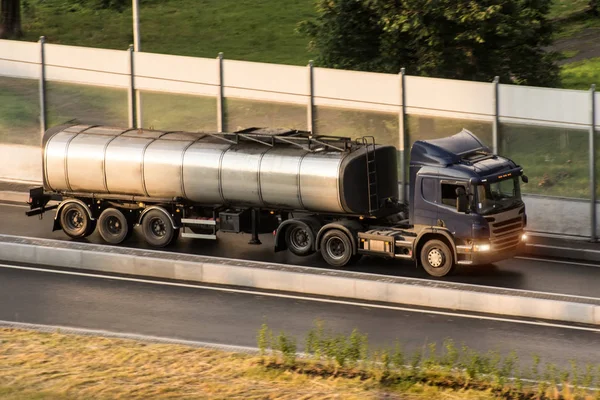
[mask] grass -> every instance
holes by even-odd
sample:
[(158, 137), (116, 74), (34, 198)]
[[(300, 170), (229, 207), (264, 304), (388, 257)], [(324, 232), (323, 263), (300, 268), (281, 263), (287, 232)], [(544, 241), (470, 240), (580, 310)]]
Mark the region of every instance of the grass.
[(574, 89), (587, 90), (590, 88), (590, 83), (595, 83), (600, 92), (600, 57), (568, 64), (563, 67), (562, 77), (564, 86)]
[(425, 383), (409, 388), (387, 388), (373, 379), (359, 379), (341, 376), (311, 374), (265, 367), (257, 356), (246, 355), (167, 344), (151, 344), (124, 340), (16, 330), (0, 329), (0, 397), (7, 400), (54, 399), (146, 399), (150, 398), (223, 399), (241, 398), (254, 399), (274, 398), (281, 399), (378, 399), (390, 392), (390, 398), (399, 398), (398, 393), (405, 393), (402, 399), (412, 399), (452, 395), (467, 399), (491, 399), (490, 394), (477, 390), (458, 390), (439, 388)]
[[(310, 58), (307, 49), (308, 40), (294, 33), (297, 23), (316, 14), (311, 0), (218, 0), (143, 0), (140, 7), (141, 49), (148, 52), (215, 58), (219, 52), (224, 52), (225, 57), (231, 59), (300, 65), (306, 65)], [(23, 25), (25, 36), (24, 40), (34, 41), (44, 34), (50, 43), (117, 49), (126, 49), (133, 41), (131, 29), (131, 7), (121, 13), (110, 10), (96, 10), (84, 4), (62, 0), (24, 0)]]
[[(7, 329), (0, 329), (0, 398), (9, 400), (52, 399), (145, 399), (149, 398), (224, 399), (237, 398), (260, 399), (266, 398), (289, 399), (378, 399), (382, 398), (412, 400), (433, 398), (488, 399), (600, 399), (600, 392), (587, 390), (600, 382), (600, 366), (578, 366), (574, 361), (567, 367), (544, 363), (536, 357), (526, 367), (513, 352), (505, 356), (494, 352), (478, 353), (465, 346), (457, 346), (449, 339), (438, 348), (433, 342), (409, 355), (399, 342), (392, 348), (376, 348), (368, 344), (368, 337), (355, 330), (350, 335), (336, 334), (318, 321), (304, 338), (305, 357), (299, 358), (297, 339), (282, 332), (275, 334), (264, 324), (257, 334), (258, 354), (240, 354), (179, 345), (141, 342), (131, 340)], [(528, 383), (523, 379), (530, 376), (536, 382)]]

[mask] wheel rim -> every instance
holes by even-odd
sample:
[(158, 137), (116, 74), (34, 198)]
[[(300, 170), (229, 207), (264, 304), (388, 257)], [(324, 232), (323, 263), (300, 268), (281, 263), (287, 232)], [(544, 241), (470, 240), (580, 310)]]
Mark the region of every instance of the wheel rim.
[(310, 238), (307, 231), (301, 227), (295, 227), (290, 234), (290, 239), (291, 245), (295, 248), (299, 250), (306, 250), (310, 245)]
[(75, 209), (71, 210), (68, 210), (66, 216), (66, 224), (68, 229), (73, 230), (77, 230), (81, 229), (84, 225), (84, 218), (82, 214), (79, 210)]
[(118, 218), (114, 216), (109, 216), (106, 222), (106, 227), (110, 234), (117, 235), (121, 233), (123, 229), (123, 226), (121, 222)]
[(432, 248), (428, 253), (428, 262), (430, 266), (434, 268), (438, 268), (445, 264), (445, 258), (444, 254), (441, 250), (437, 248)]
[(164, 237), (166, 234), (166, 226), (163, 220), (159, 218), (153, 218), (150, 222), (150, 226), (152, 234), (157, 237)]
[(333, 259), (338, 260), (343, 258), (345, 254), (346, 247), (342, 239), (338, 237), (332, 237), (327, 241), (326, 248), (328, 256)]

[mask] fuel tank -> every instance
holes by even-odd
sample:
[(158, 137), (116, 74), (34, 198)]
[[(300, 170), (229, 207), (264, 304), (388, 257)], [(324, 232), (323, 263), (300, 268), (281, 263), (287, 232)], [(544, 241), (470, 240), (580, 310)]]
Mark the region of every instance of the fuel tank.
[[(120, 194), (162, 198), (180, 198), (199, 205), (226, 205), (232, 207), (252, 207), (346, 214), (369, 214), (369, 181), (367, 177), (367, 151), (363, 144), (354, 144), (349, 150), (341, 151), (327, 147), (306, 149), (296, 145), (281, 143), (270, 145), (249, 140), (229, 141), (218, 135), (192, 132), (176, 132), (83, 125), (62, 125), (48, 130), (43, 137), (43, 160), (44, 186), (47, 191), (104, 194)], [(376, 184), (371, 186), (372, 191), (376, 190), (378, 201), (398, 198), (397, 156), (395, 147), (375, 145)]]

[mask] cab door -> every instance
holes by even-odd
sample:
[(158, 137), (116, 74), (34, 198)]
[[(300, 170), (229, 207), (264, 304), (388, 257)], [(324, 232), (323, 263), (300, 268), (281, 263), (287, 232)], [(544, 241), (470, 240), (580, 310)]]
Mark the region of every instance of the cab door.
[(472, 223), (472, 216), (467, 213), (457, 211), (457, 201), (456, 189), (462, 187), (468, 194), (468, 182), (464, 181), (448, 180), (441, 180), (438, 185), (439, 191), (439, 198), (438, 217), (435, 225), (446, 227), (456, 238), (467, 238), (471, 237)]
[(438, 216), (439, 200), (440, 196), (439, 189), (439, 180), (437, 176), (433, 175), (417, 175), (414, 200), (415, 200), (414, 211), (414, 225), (418, 225), (435, 226)]

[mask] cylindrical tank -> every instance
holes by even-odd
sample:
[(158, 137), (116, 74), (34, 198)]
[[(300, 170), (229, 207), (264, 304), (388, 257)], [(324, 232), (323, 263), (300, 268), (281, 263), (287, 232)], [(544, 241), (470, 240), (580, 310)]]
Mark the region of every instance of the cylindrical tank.
[[(201, 133), (175, 132), (82, 125), (65, 125), (50, 129), (44, 134), (43, 147), (44, 186), (48, 190), (58, 192), (80, 192), (100, 194), (122, 194), (161, 198), (181, 197), (197, 204), (208, 205), (224, 204), (229, 206), (271, 208), (347, 214), (367, 214), (369, 209), (366, 150), (364, 146), (355, 146), (349, 151), (309, 151), (297, 146), (281, 143), (270, 146), (246, 140), (233, 144), (217, 137)], [(377, 175), (377, 192), (379, 200), (398, 197), (396, 150), (393, 146), (377, 146), (375, 153)]]

